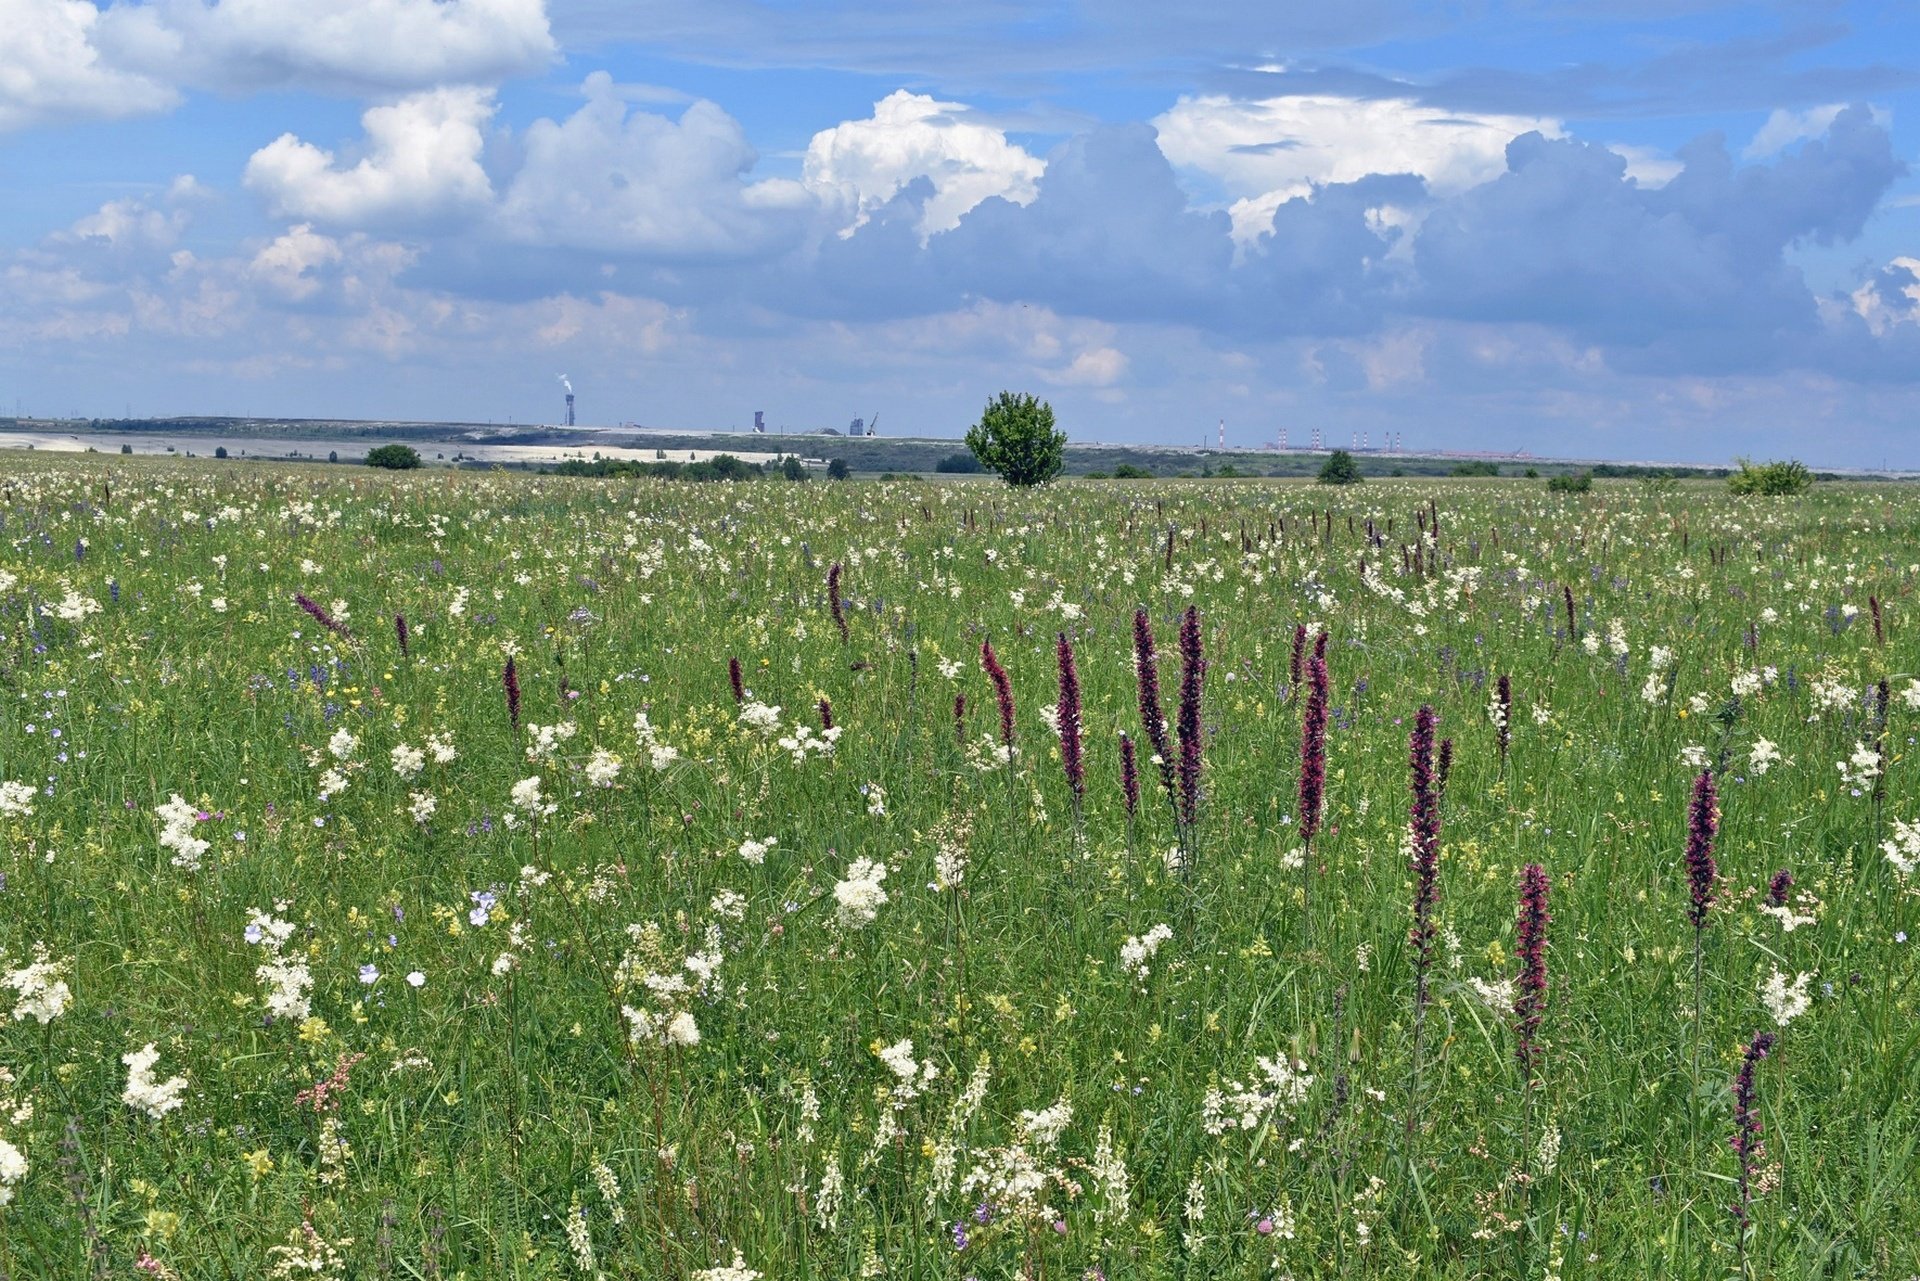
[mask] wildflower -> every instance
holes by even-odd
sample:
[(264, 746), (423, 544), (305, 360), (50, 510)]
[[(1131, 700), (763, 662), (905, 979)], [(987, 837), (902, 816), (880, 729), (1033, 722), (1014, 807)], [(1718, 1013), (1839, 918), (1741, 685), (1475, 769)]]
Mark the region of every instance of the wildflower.
[(182, 1095), (188, 1082), (182, 1077), (176, 1076), (158, 1082), (151, 1071), (159, 1056), (157, 1046), (150, 1042), (141, 1049), (123, 1055), (122, 1060), (128, 1069), (128, 1080), (122, 1094), (123, 1102), (156, 1120), (183, 1105)]
[(26, 966), (0, 976), (0, 985), (14, 990), (18, 994), (12, 1016), (16, 1022), (32, 1018), (43, 1025), (49, 1023), (64, 1012), (71, 998), (71, 992), (63, 977), (69, 967), (67, 961), (52, 961), (45, 944), (35, 944), (34, 960)]
[(422, 791), (409, 793), (409, 815), (416, 824), (423, 825), (428, 822), (437, 810), (437, 800), (431, 793)]
[(778, 844), (777, 838), (770, 837), (762, 842), (749, 837), (742, 840), (738, 850), (739, 856), (744, 862), (757, 866), (764, 863), (767, 853)]
[(1201, 703), (1205, 665), (1197, 606), (1189, 606), (1183, 617), (1179, 635), (1181, 662), (1181, 680), (1178, 712), (1179, 768), (1179, 814), (1182, 826), (1190, 829), (1196, 821), (1199, 801), (1202, 763), (1202, 736)]
[(1799, 972), (1790, 985), (1776, 965), (1762, 985), (1760, 991), (1761, 998), (1776, 1023), (1783, 1029), (1795, 1018), (1807, 1012), (1810, 1007), (1810, 998), (1807, 987), (1814, 975), (1807, 972)]
[(1000, 740), (1003, 746), (1011, 747), (1014, 741), (1015, 723), (1014, 702), (1008, 675), (996, 656), (990, 640), (982, 642), (981, 655), (982, 664), (994, 689), (1000, 717)]
[(323, 608), (303, 594), (295, 593), (295, 603), (325, 629), (344, 638), (350, 638), (351, 634), (345, 626), (333, 617)]
[(1754, 1182), (1766, 1153), (1761, 1140), (1762, 1124), (1757, 1105), (1756, 1064), (1767, 1056), (1776, 1041), (1775, 1033), (1758, 1032), (1743, 1053), (1741, 1065), (1734, 1079), (1734, 1131), (1728, 1140), (1739, 1164), (1738, 1178), (1739, 1200), (1729, 1208), (1737, 1224), (1744, 1228), (1748, 1221), (1753, 1197), (1755, 1193)]
[(1326, 732), (1328, 713), (1328, 675), (1325, 661), (1317, 652), (1308, 666), (1309, 692), (1303, 719), (1300, 753), (1301, 765), (1298, 781), (1299, 822), (1302, 841), (1309, 846), (1320, 829), (1324, 799), (1326, 764)]
[(763, 1273), (747, 1267), (742, 1253), (736, 1248), (733, 1252), (732, 1265), (699, 1270), (692, 1273), (692, 1281), (761, 1281)]
[(425, 754), (419, 749), (403, 743), (395, 746), (389, 754), (393, 773), (403, 780), (412, 780), (424, 769), (426, 761)]
[(770, 737), (779, 730), (781, 708), (753, 700), (742, 705), (738, 714), (739, 721), (750, 729), (754, 730), (764, 737)]
[(840, 634), (843, 644), (849, 643), (850, 638), (849, 626), (844, 612), (841, 594), (841, 587), (843, 568), (842, 564), (836, 561), (829, 568), (827, 587), (832, 618)]
[(744, 703), (746, 695), (741, 665), (737, 657), (730, 657), (728, 661), (729, 683), (736, 705)]
[(37, 792), (31, 784), (11, 781), (0, 781), (0, 816), (13, 817), (30, 817), (34, 812), (33, 801)]
[(1076, 815), (1085, 790), (1085, 770), (1082, 755), (1081, 722), (1081, 694), (1074, 653), (1066, 633), (1057, 634), (1056, 650), (1059, 696), (1055, 724), (1060, 736), (1062, 767), (1073, 796)]
[(584, 768), (585, 776), (591, 785), (600, 788), (609, 788), (613, 786), (622, 768), (622, 762), (619, 757), (603, 749), (596, 749)]
[(1121, 783), (1124, 807), (1129, 823), (1136, 817), (1140, 797), (1138, 772), (1135, 746), (1130, 737), (1123, 730), (1119, 735), (1120, 745)]
[(1123, 971), (1142, 981), (1148, 977), (1150, 971), (1148, 963), (1152, 960), (1160, 946), (1172, 938), (1172, 929), (1166, 924), (1161, 922), (1141, 936), (1129, 936), (1123, 944), (1120, 953), (1120, 963)]
[(1714, 882), (1718, 873), (1713, 853), (1718, 820), (1717, 796), (1711, 769), (1705, 769), (1696, 778), (1689, 807), (1688, 832), (1685, 856), (1690, 892), (1689, 918), (1697, 932), (1703, 929), (1714, 900)]
[(1894, 820), (1893, 825), (1893, 834), (1891, 838), (1883, 842), (1881, 847), (1884, 855), (1903, 879), (1911, 877), (1920, 862), (1920, 820), (1909, 822)]
[(409, 644), (409, 628), (405, 615), (395, 615), (394, 622), (397, 642), (402, 658), (410, 657)]
[(1488, 707), (1489, 717), (1495, 727), (1500, 758), (1503, 766), (1508, 755), (1511, 738), (1512, 689), (1510, 676), (1502, 674), (1497, 680), (1495, 694)]
[(1516, 1020), (1516, 1056), (1530, 1084), (1540, 1056), (1538, 1034), (1543, 1018), (1548, 988), (1548, 978), (1545, 954), (1549, 916), (1550, 880), (1540, 864), (1528, 864), (1522, 869), (1516, 935), (1516, 949), (1519, 965), (1513, 1009)]
[(1174, 757), (1161, 707), (1157, 671), (1157, 657), (1147, 611), (1141, 607), (1135, 611), (1133, 630), (1138, 701), (1143, 730), (1162, 779), (1163, 787), (1170, 802), (1175, 802)]
[(845, 878), (835, 885), (833, 893), (837, 905), (836, 920), (842, 928), (860, 929), (877, 919), (878, 909), (890, 900), (881, 885), (888, 872), (887, 865), (862, 857), (852, 864)]
[(15, 1196), (14, 1189), (25, 1177), (29, 1169), (29, 1163), (18, 1147), (4, 1138), (0, 1138), (0, 1207), (10, 1204)]
[(596, 1271), (596, 1263), (586, 1211), (580, 1204), (576, 1192), (564, 1217), (564, 1230), (576, 1268), (581, 1272), (592, 1276)]
[(163, 829), (159, 839), (160, 846), (176, 851), (171, 864), (190, 872), (199, 870), (201, 857), (210, 847), (208, 842), (193, 835), (193, 829), (199, 813), (175, 792), (167, 804), (157, 807), (155, 812), (163, 821)]
[(501, 679), (511, 728), (516, 731), (519, 729), (521, 694), (514, 657), (510, 654), (502, 671)]
[(328, 752), (335, 760), (346, 761), (351, 758), (358, 745), (358, 738), (343, 726), (335, 732), (328, 741)]
[(405, 977), (405, 981), (412, 987), (416, 989), (423, 987), (426, 981), (426, 977), (422, 971), (415, 970), (409, 972)]
[(1782, 761), (1782, 755), (1777, 745), (1764, 738), (1757, 738), (1749, 751), (1749, 771), (1756, 776), (1764, 776), (1774, 764)]
[(1437, 898), (1438, 851), (1441, 820), (1433, 774), (1433, 758), (1436, 715), (1431, 705), (1420, 706), (1410, 738), (1410, 763), (1412, 872), (1415, 879), (1413, 910), (1414, 925), (1409, 938), (1414, 948), (1417, 973), (1417, 1005), (1427, 1004), (1427, 974), (1432, 962), (1432, 948), (1435, 932), (1431, 914)]

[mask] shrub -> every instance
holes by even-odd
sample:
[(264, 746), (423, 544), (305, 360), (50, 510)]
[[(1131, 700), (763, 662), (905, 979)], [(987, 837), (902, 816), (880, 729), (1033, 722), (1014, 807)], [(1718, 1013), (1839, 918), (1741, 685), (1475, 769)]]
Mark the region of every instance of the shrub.
[(1351, 454), (1345, 450), (1334, 450), (1319, 471), (1317, 479), (1320, 484), (1343, 485), (1362, 482), (1364, 478)]
[(834, 458), (829, 463), (827, 470), (827, 475), (830, 480), (841, 481), (849, 479), (851, 472), (850, 466), (844, 458)]
[(1739, 470), (1729, 477), (1729, 488), (1733, 494), (1747, 496), (1788, 496), (1802, 493), (1813, 484), (1813, 476), (1804, 465), (1796, 460), (1774, 461), (1756, 465), (1745, 459), (1738, 459)]
[(980, 460), (970, 453), (955, 453), (941, 459), (935, 464), (934, 472), (944, 474), (976, 474), (982, 472), (984, 468)]
[(217, 446), (213, 456), (217, 459), (224, 460), (229, 457), (228, 451), (225, 446)]
[(1496, 463), (1483, 460), (1474, 460), (1457, 464), (1450, 470), (1453, 477), (1498, 477), (1501, 473)]
[(783, 461), (781, 465), (781, 471), (783, 478), (789, 481), (802, 482), (809, 480), (811, 476), (804, 464), (796, 457), (789, 455)]
[(997, 398), (988, 402), (979, 421), (968, 430), (965, 443), (984, 466), (998, 473), (1007, 484), (1022, 487), (1046, 483), (1058, 476), (1064, 465), (1065, 432), (1056, 430), (1051, 405), (1028, 394), (1002, 391)]
[(1150, 479), (1155, 475), (1150, 469), (1132, 464), (1122, 463), (1115, 467), (1112, 474), (1115, 479)]
[(1589, 472), (1559, 474), (1548, 478), (1547, 487), (1550, 492), (1563, 493), (1586, 493), (1592, 489), (1593, 478)]

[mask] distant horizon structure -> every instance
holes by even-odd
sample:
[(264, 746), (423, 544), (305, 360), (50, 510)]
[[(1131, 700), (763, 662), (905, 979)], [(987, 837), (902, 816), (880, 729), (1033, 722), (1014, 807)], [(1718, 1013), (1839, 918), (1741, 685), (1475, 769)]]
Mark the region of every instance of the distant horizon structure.
[(575, 394), (567, 375), (561, 374), (559, 378), (565, 393), (565, 425), (572, 428), (575, 424)]
[(1279, 430), (1278, 442), (1277, 443), (1279, 452), (1287, 452), (1289, 448), (1288, 443), (1288, 430), (1284, 425)]
[(1317, 424), (1312, 430), (1311, 437), (1310, 450), (1318, 452), (1323, 448), (1322, 428)]
[(1218, 440), (1218, 448), (1223, 451), (1225, 450), (1224, 432), (1224, 418), (1219, 419)]
[(765, 434), (764, 411), (754, 410), (753, 427), (754, 434)]

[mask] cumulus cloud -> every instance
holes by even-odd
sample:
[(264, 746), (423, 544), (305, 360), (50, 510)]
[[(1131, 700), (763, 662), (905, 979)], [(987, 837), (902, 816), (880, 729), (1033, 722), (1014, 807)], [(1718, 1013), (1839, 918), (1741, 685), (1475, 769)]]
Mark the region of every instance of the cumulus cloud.
[(1372, 175), (1417, 174), (1436, 195), (1448, 196), (1498, 176), (1505, 168), (1505, 147), (1512, 138), (1531, 131), (1559, 137), (1560, 123), (1548, 118), (1446, 111), (1405, 98), (1362, 98), (1303, 94), (1244, 100), (1218, 95), (1184, 97), (1154, 121), (1162, 149), (1176, 167), (1217, 183), (1230, 200), (1236, 239), (1244, 242), (1265, 233), (1278, 205), (1328, 183), (1351, 183)]
[(536, 246), (673, 258), (748, 258), (790, 245), (801, 234), (817, 203), (801, 183), (782, 179), (748, 180), (758, 157), (737, 121), (715, 104), (702, 100), (688, 106), (678, 121), (646, 111), (630, 111), (608, 75), (596, 71), (583, 84), (587, 102), (565, 121), (541, 120), (528, 127), (523, 140), (524, 162), (499, 202), (495, 229), (509, 240)]
[(98, 47), (102, 11), (86, 0), (0, 0), (0, 32), (4, 32), (4, 52), (0, 54), (0, 132), (53, 122), (117, 117), (168, 109), (179, 100), (177, 91), (165, 80), (115, 65)]
[(955, 227), (962, 215), (992, 195), (1023, 205), (1033, 200), (1044, 163), (1007, 139), (1004, 130), (968, 118), (969, 107), (899, 90), (876, 103), (870, 119), (844, 122), (814, 135), (804, 156), (803, 175), (809, 187), (847, 194), (862, 220), (916, 178), (927, 178), (934, 190), (922, 203), (918, 229), (923, 237)]
[[(1742, 159), (1754, 160), (1777, 155), (1793, 144), (1824, 135), (1849, 104), (1833, 103), (1796, 110), (1775, 108), (1742, 152)], [(1883, 128), (1889, 124), (1889, 118), (1884, 111), (1874, 107), (1872, 114), (1874, 122)]]
[(160, 111), (178, 104), (183, 86), (223, 91), (294, 87), (362, 94), (398, 93), (449, 83), (488, 83), (540, 70), (557, 56), (542, 0), (264, 0), (153, 0), (106, 5), (87, 0), (0, 0), (0, 130)]
[(369, 109), (362, 117), (366, 138), (363, 157), (349, 168), (340, 164), (334, 155), (288, 133), (253, 154), (243, 177), (247, 187), (266, 198), (275, 215), (346, 225), (417, 223), (477, 208), (489, 202), (494, 191), (480, 160), (485, 141), (482, 130), (496, 109), (491, 92), (473, 87), (450, 87), (408, 96), (393, 104)]

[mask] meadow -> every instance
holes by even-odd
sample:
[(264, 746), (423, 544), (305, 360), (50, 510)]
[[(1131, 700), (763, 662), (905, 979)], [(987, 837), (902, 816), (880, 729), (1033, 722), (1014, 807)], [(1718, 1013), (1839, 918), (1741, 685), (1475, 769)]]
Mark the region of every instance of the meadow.
[(1023, 494), (980, 483), (713, 484), (80, 458), (9, 461), (0, 491), (0, 1268), (17, 1278), (1181, 1278), (1905, 1278), (1920, 1272), (1916, 996), (1920, 503), (1901, 487), (1825, 484), (1799, 499), (1733, 499), (1717, 484), (1604, 482), (1576, 497), (1517, 481), (1065, 483)]

